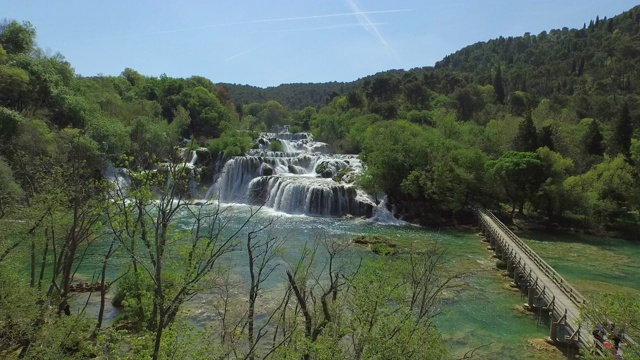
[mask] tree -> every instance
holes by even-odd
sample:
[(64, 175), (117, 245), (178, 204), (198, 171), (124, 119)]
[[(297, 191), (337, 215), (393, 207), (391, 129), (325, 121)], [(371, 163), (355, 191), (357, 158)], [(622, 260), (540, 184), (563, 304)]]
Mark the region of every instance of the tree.
[(517, 91), (512, 93), (509, 97), (509, 105), (513, 114), (517, 116), (523, 116), (527, 109), (527, 94), (521, 91)]
[[(8, 213), (10, 208), (17, 203), (17, 201), (23, 193), (23, 191), (18, 184), (14, 180), (12, 171), (5, 159), (0, 156), (0, 220)], [(3, 251), (0, 251), (0, 262), (2, 257), (4, 257)]]
[(574, 165), (571, 159), (566, 158), (546, 147), (541, 147), (536, 152), (541, 162), (545, 179), (538, 191), (535, 202), (538, 209), (545, 212), (550, 221), (557, 215), (562, 215), (563, 211), (571, 207), (572, 200), (564, 187), (564, 182), (573, 171)]
[(215, 159), (229, 159), (235, 156), (242, 156), (247, 153), (248, 150), (252, 148), (253, 144), (253, 139), (244, 132), (240, 132), (235, 130), (227, 130), (218, 138), (210, 140), (207, 144), (207, 147), (211, 152)]
[[(24, 70), (28, 75), (28, 88), (23, 92), (23, 96), (19, 100), (18, 107), (25, 108), (29, 106), (34, 107), (44, 107), (52, 105), (58, 109), (62, 109), (65, 104), (66, 97), (75, 95), (69, 88), (72, 82), (76, 78), (74, 72), (70, 65), (60, 56), (55, 56), (49, 57), (42, 54), (38, 56), (30, 56), (26, 54), (18, 54), (11, 57), (10, 65)], [(54, 97), (56, 95), (55, 104), (52, 103)]]
[[(279, 250), (282, 246), (283, 242), (271, 234), (267, 233), (264, 239), (255, 240), (259, 233), (264, 232), (276, 221), (272, 219), (265, 224), (251, 230), (247, 235), (246, 249), (247, 250), (250, 280), (249, 289), (249, 302), (246, 317), (247, 338), (249, 350), (247, 357), (250, 360), (255, 359), (255, 353), (259, 344), (267, 334), (267, 328), (271, 320), (269, 319), (255, 331), (255, 316), (257, 300), (263, 289), (264, 284), (277, 268), (279, 264), (274, 264), (277, 255)], [(284, 300), (271, 315), (273, 317), (278, 310), (284, 305)]]
[(587, 131), (584, 135), (582, 141), (584, 145), (585, 151), (587, 154), (601, 156), (604, 154), (604, 148), (602, 143), (604, 138), (599, 128), (598, 122), (595, 120), (591, 120)]
[(4, 65), (0, 65), (0, 106), (6, 106), (12, 108), (20, 107), (21, 102), (21, 98), (27, 95), (26, 92), (29, 85), (29, 74), (24, 70), (18, 67)]
[(602, 226), (611, 222), (626, 212), (636, 208), (640, 205), (640, 194), (637, 187), (633, 168), (621, 154), (614, 158), (605, 157), (604, 161), (594, 166), (586, 173), (567, 178), (564, 183), (564, 187), (573, 200), (574, 208), (583, 214), (587, 215), (589, 220), (596, 226)]
[(539, 147), (547, 147), (550, 151), (555, 151), (555, 146), (554, 141), (553, 139), (555, 134), (554, 133), (553, 127), (550, 125), (545, 125), (547, 126), (543, 126), (540, 132)]
[(6, 50), (8, 54), (12, 54), (29, 53), (33, 48), (35, 43), (36, 31), (32, 24), (26, 21), (21, 24), (14, 20), (9, 21), (5, 19), (0, 24), (0, 45)]
[(409, 359), (443, 359), (447, 357), (447, 351), (443, 348), (440, 336), (432, 325), (433, 317), (439, 313), (440, 299), (442, 292), (455, 277), (443, 274), (440, 266), (443, 253), (436, 245), (432, 245), (422, 253), (412, 252), (400, 262), (391, 262), (384, 258), (371, 262), (365, 262), (362, 269), (349, 285), (353, 287), (347, 302), (353, 313), (349, 326), (350, 333), (347, 338), (353, 350), (352, 354), (348, 353), (348, 358), (359, 359), (381, 358), (392, 359), (400, 358)]
[(499, 64), (493, 80), (493, 85), (498, 103), (503, 104), (505, 99), (505, 91), (503, 82), (501, 66)]
[[(49, 242), (54, 253), (52, 263), (52, 276), (48, 292), (49, 296), (54, 296), (59, 299), (59, 310), (65, 310), (70, 292), (70, 285), (74, 278), (78, 264), (82, 262), (84, 257), (81, 253), (101, 236), (101, 222), (104, 184), (100, 177), (101, 159), (97, 144), (82, 134), (76, 129), (66, 128), (59, 135), (57, 166), (53, 168), (43, 181), (45, 185), (39, 190), (46, 191), (52, 198), (44, 197), (44, 205), (51, 209), (50, 219), (52, 223), (48, 226), (56, 226), (58, 231), (51, 230), (50, 235), (45, 243), (43, 257), (48, 256), (47, 251)], [(59, 239), (55, 233), (62, 235)]]
[[(399, 257), (378, 256), (364, 260), (358, 264), (339, 261), (348, 244), (325, 238), (311, 248), (305, 248), (300, 258), (287, 272), (291, 300), (282, 309), (278, 331), (285, 343), (275, 351), (276, 358), (320, 359), (333, 358), (365, 359), (374, 358), (397, 359), (444, 359), (448, 355), (439, 333), (433, 325), (433, 319), (440, 311), (442, 293), (458, 275), (445, 274), (442, 261), (445, 254), (437, 244), (429, 244), (423, 249), (412, 249)], [(325, 266), (318, 266), (321, 261)]]
[(585, 59), (583, 55), (580, 60), (580, 62), (578, 68), (577, 74), (578, 76), (582, 76), (584, 72), (585, 66)]
[(0, 140), (2, 140), (3, 145), (0, 145), (0, 152), (2, 152), (4, 147), (9, 144), (13, 137), (18, 134), (19, 126), (23, 121), (24, 123), (24, 118), (20, 114), (16, 112), (0, 106)]
[[(153, 360), (159, 357), (164, 332), (174, 321), (182, 304), (202, 290), (201, 283), (209, 276), (223, 256), (234, 249), (236, 237), (255, 215), (256, 211), (251, 211), (246, 220), (235, 229), (226, 230), (227, 222), (224, 218), (223, 209), (218, 207), (211, 210), (201, 205), (190, 205), (182, 190), (189, 181), (191, 176), (190, 169), (183, 163), (166, 164), (163, 171), (152, 172), (144, 170), (134, 175), (133, 188), (128, 190), (126, 199), (121, 196), (122, 192), (117, 192), (112, 202), (114, 206), (108, 215), (109, 224), (122, 247), (128, 252), (136, 269), (134, 275), (150, 283), (153, 301), (150, 309), (144, 309), (145, 303), (137, 302), (138, 312), (143, 318), (137, 321), (146, 321), (146, 328), (154, 334)], [(179, 220), (181, 212), (188, 214), (191, 230), (186, 230), (174, 227)], [(132, 299), (141, 299), (144, 288), (133, 287)]]
[[(607, 332), (614, 332), (608, 336), (612, 338), (615, 333), (627, 335), (634, 339), (640, 337), (640, 298), (637, 294), (625, 293), (620, 293), (607, 293), (591, 297), (588, 302), (581, 307), (580, 311), (582, 320), (586, 323), (590, 325), (597, 323), (604, 327)], [(636, 360), (640, 359), (640, 351), (636, 348), (627, 346), (624, 350), (624, 359)], [(587, 359), (595, 359), (597, 356), (591, 356)], [(611, 328), (612, 324), (614, 328)]]
[(455, 101), (455, 106), (460, 120), (467, 121), (471, 120), (474, 114), (482, 110), (485, 106), (484, 98), (479, 86), (475, 86), (472, 84), (457, 90), (452, 95)]
[(362, 93), (354, 90), (351, 90), (347, 93), (346, 98), (351, 108), (362, 108), (364, 105), (364, 99)]
[(626, 100), (622, 105), (617, 119), (614, 126), (614, 130), (610, 152), (613, 157), (618, 154), (622, 154), (628, 158), (630, 154), (629, 152), (631, 144), (631, 140), (633, 132), (632, 122), (628, 103)]
[(177, 130), (169, 127), (164, 121), (144, 116), (135, 118), (130, 129), (131, 153), (135, 162), (134, 168), (143, 167), (151, 167), (157, 158), (164, 159), (170, 158), (173, 154), (172, 149), (179, 134), (170, 130)]
[(537, 131), (530, 113), (528, 113), (519, 125), (518, 132), (514, 141), (513, 148), (518, 151), (523, 152), (535, 152), (538, 147), (539, 147)]
[(264, 123), (269, 131), (274, 131), (272, 130), (279, 126), (285, 125), (288, 118), (288, 112), (281, 104), (276, 101), (269, 101), (264, 104), (264, 107), (257, 116), (260, 121)]
[(384, 102), (392, 100), (397, 94), (400, 88), (400, 84), (399, 80), (396, 76), (387, 74), (376, 75), (372, 80), (367, 79), (363, 84), (365, 96), (369, 102), (370, 105), (375, 102)]
[[(339, 296), (347, 284), (350, 275), (346, 273), (347, 269), (336, 266), (336, 261), (346, 248), (346, 244), (330, 240), (325, 237), (312, 248), (304, 248), (301, 256), (298, 260), (286, 274), (291, 293), (297, 303), (300, 309), (293, 314), (294, 318), (302, 316), (304, 323), (304, 338), (309, 344), (309, 348), (313, 349), (321, 336), (329, 328), (336, 325), (336, 311), (335, 306)], [(315, 263), (320, 245), (326, 252), (327, 258), (326, 265), (320, 272), (314, 272)], [(302, 359), (311, 359), (310, 352), (306, 348), (302, 355)], [(323, 286), (324, 277), (328, 277), (328, 283)], [(292, 329), (284, 329), (284, 335)], [(286, 317), (286, 313), (282, 313), (283, 317)], [(326, 269), (327, 273), (323, 274)]]
[(125, 70), (119, 75), (125, 79), (130, 83), (132, 87), (141, 86), (145, 83), (145, 78), (139, 73), (135, 70), (130, 68), (125, 68)]
[(430, 98), (430, 94), (429, 90), (422, 85), (419, 81), (413, 81), (403, 86), (403, 94), (408, 103), (414, 108), (419, 110), (428, 108)]
[(300, 119), (296, 125), (299, 125), (301, 131), (307, 132), (311, 130), (311, 125), (312, 121), (317, 115), (316, 109), (313, 107), (305, 107), (304, 109), (298, 112), (299, 118)]
[(73, 127), (79, 129), (85, 128), (89, 121), (91, 110), (86, 100), (81, 97), (73, 95), (67, 89), (55, 91), (51, 99), (51, 107), (53, 111), (50, 120), (52, 123), (61, 128), (68, 127)]
[(528, 200), (537, 192), (544, 179), (542, 177), (543, 165), (538, 155), (534, 153), (509, 151), (496, 160), (488, 161), (485, 166), (487, 170), (493, 177), (496, 182), (500, 184), (512, 206), (511, 216), (513, 218), (516, 208), (519, 208), (519, 212), (523, 213), (524, 204)]
[(197, 87), (185, 89), (178, 96), (178, 103), (171, 107), (171, 117), (177, 114), (176, 110), (179, 104), (189, 112), (190, 121), (189, 128), (192, 134), (197, 137), (213, 138), (218, 137), (223, 130), (224, 123), (227, 123), (232, 119), (228, 109), (223, 106), (218, 98), (206, 88), (198, 85)]

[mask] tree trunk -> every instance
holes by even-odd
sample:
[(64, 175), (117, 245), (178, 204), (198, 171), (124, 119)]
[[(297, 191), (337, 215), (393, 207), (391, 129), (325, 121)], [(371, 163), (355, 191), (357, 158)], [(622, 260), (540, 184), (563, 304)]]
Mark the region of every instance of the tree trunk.
[(255, 259), (254, 259), (251, 245), (252, 233), (248, 234), (247, 247), (249, 260), (250, 284), (249, 301), (249, 305), (247, 317), (248, 325), (248, 337), (249, 345), (251, 349), (251, 353), (249, 355), (249, 360), (254, 360), (255, 356), (253, 351), (254, 335), (254, 321), (255, 305), (257, 293), (254, 266)]
[(156, 330), (155, 342), (154, 346), (154, 350), (152, 358), (153, 360), (157, 360), (158, 359), (161, 342), (163, 331), (164, 325), (163, 327), (164, 319), (164, 313), (163, 308), (164, 304), (159, 305), (159, 312), (160, 314), (159, 319), (159, 323)]
[(100, 291), (100, 306), (99, 310), (97, 323), (96, 325), (94, 334), (100, 329), (103, 321), (105, 305), (106, 290), (106, 273), (107, 265), (113, 249), (115, 242), (115, 237), (111, 242), (110, 246), (105, 256), (102, 266), (101, 274)]
[(30, 286), (33, 287), (35, 286), (36, 266), (36, 248), (35, 241), (32, 236), (31, 242), (30, 259), (30, 269), (31, 275)]
[[(42, 256), (40, 271), (38, 282), (38, 289), (41, 289), (42, 282), (46, 268), (46, 262), (48, 254), (49, 242), (49, 236), (48, 232), (48, 228), (45, 233), (46, 237), (45, 245), (44, 250)], [(53, 233), (53, 228), (52, 231)]]

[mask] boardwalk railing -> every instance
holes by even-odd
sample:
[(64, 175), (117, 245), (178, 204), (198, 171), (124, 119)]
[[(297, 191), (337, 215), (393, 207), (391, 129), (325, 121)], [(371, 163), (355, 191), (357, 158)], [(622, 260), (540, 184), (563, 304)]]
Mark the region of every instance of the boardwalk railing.
[(485, 209), (478, 209), (476, 210), (487, 216), (492, 220), (493, 224), (499, 227), (519, 249), (525, 253), (546, 275), (554, 281), (558, 287), (562, 290), (564, 294), (568, 296), (577, 307), (581, 306), (586, 303), (586, 298), (582, 295), (559, 274), (516, 235), (493, 214)]
[[(517, 276), (522, 276), (530, 288), (535, 288), (538, 294), (535, 298), (547, 304), (544, 308), (553, 312), (555, 318), (564, 325), (567, 333), (566, 340), (574, 341), (581, 348), (592, 352), (595, 341), (591, 333), (592, 326), (588, 326), (586, 331), (581, 331), (581, 327), (579, 313), (580, 307), (587, 303), (586, 298), (548, 264), (494, 215), (489, 211), (477, 207), (476, 214), (481, 225), (493, 235), (493, 240), (500, 244), (500, 249), (507, 257), (513, 261), (513, 268), (520, 272), (513, 276), (515, 282)], [(623, 341), (632, 349), (637, 349), (636, 344), (632, 338), (624, 336)], [(523, 255), (534, 265), (535, 269), (531, 268), (522, 257)], [(601, 355), (604, 348), (601, 343), (600, 349), (594, 350)], [(540, 275), (549, 279), (554, 284), (549, 284), (547, 279), (540, 279)], [(571, 304), (565, 302), (562, 298), (566, 298)], [(558, 294), (558, 289), (563, 295)]]

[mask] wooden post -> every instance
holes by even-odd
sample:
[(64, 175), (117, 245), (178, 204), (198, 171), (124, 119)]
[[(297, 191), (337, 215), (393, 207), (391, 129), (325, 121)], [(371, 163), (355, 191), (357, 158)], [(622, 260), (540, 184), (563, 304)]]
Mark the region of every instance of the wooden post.
[[(558, 327), (562, 322), (566, 321), (567, 314), (567, 310), (565, 309), (563, 316), (562, 315), (558, 321), (551, 321), (550, 336), (551, 340), (555, 343), (559, 341), (557, 338), (558, 331)], [(560, 342), (564, 342), (564, 340)]]
[(536, 292), (535, 285), (531, 285), (528, 289), (528, 305), (530, 309), (533, 309), (535, 307), (534, 300), (537, 295)]
[(554, 344), (558, 342), (557, 338), (558, 328), (560, 321), (551, 321), (550, 336), (550, 337)]

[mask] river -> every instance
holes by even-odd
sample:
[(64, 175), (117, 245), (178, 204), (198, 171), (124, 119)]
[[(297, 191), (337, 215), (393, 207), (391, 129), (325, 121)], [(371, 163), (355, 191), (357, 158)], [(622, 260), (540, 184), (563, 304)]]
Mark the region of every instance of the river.
[[(284, 137), (266, 133), (260, 140), (261, 148), (227, 161), (221, 175), (207, 193), (207, 198), (224, 200), (225, 214), (230, 230), (240, 225), (254, 207), (246, 204), (266, 204), (253, 219), (260, 223), (277, 219), (269, 230), (283, 242), (283, 247), (275, 261), (282, 264), (265, 285), (265, 301), (277, 298), (284, 282), (286, 265), (298, 259), (302, 248), (321, 237), (350, 242), (357, 235), (376, 235), (390, 239), (403, 249), (436, 242), (446, 251), (445, 266), (447, 273), (461, 275), (452, 288), (446, 289), (441, 313), (434, 319), (453, 358), (461, 358), (472, 350), (474, 359), (563, 359), (562, 353), (541, 340), (549, 335), (549, 324), (522, 310), (525, 300), (518, 291), (508, 287), (511, 279), (495, 267), (496, 260), (477, 234), (477, 229), (428, 229), (409, 225), (395, 220), (379, 206), (373, 198), (355, 187), (354, 180), (364, 167), (356, 156), (327, 154), (327, 144), (314, 142), (309, 134), (288, 134)], [(558, 236), (539, 233), (524, 233), (525, 241), (560, 273), (582, 291), (593, 294), (603, 291), (639, 291), (640, 282), (629, 281), (640, 277), (640, 245), (619, 240), (577, 236)], [(205, 324), (215, 321), (212, 296), (205, 293), (184, 306), (196, 323)], [(232, 266), (234, 275), (239, 279), (237, 293), (246, 292), (247, 255), (239, 250), (224, 260)], [(342, 261), (355, 265), (364, 257), (376, 256), (362, 246), (352, 243)], [(114, 280), (127, 266), (127, 257), (122, 253), (110, 266), (109, 277)], [(89, 254), (87, 265), (79, 270), (81, 277), (91, 278), (95, 263), (100, 260), (100, 254)], [(188, 230), (191, 220), (189, 213), (185, 211), (178, 220), (178, 226)], [(268, 151), (269, 143), (279, 140), (284, 148), (283, 152)], [(118, 310), (108, 307), (107, 322), (113, 321)], [(78, 296), (75, 302), (77, 308), (84, 304), (87, 294)], [(96, 301), (89, 301), (88, 312), (96, 312)], [(218, 200), (209, 200), (205, 208), (215, 208)]]
[[(347, 241), (358, 235), (377, 235), (391, 239), (401, 247), (408, 247), (437, 241), (446, 251), (446, 268), (453, 273), (463, 274), (462, 281), (457, 282), (454, 288), (446, 290), (441, 314), (435, 318), (435, 322), (442, 333), (446, 344), (454, 358), (461, 358), (467, 351), (480, 347), (474, 354), (476, 359), (547, 359), (560, 358), (557, 353), (536, 350), (530, 343), (548, 336), (548, 324), (540, 323), (534, 315), (522, 311), (521, 306), (525, 301), (518, 292), (508, 287), (510, 279), (495, 267), (495, 260), (487, 249), (487, 244), (482, 242), (475, 229), (429, 229), (408, 225), (393, 225), (362, 219), (327, 218), (284, 214), (264, 207), (256, 216), (255, 221), (262, 222), (276, 218), (271, 232), (284, 240), (284, 248), (277, 260), (284, 264), (295, 260), (303, 246), (311, 244), (316, 238), (325, 236), (334, 239)], [(204, 295), (197, 298), (184, 308), (193, 311), (194, 320), (202, 324), (214, 319), (211, 299)], [(230, 227), (239, 226), (250, 210), (248, 205), (233, 205), (225, 209)], [(344, 258), (355, 265), (361, 257), (376, 256), (360, 245), (353, 244)], [(238, 276), (247, 272), (246, 255), (240, 249), (229, 258)], [(121, 254), (119, 259), (114, 260), (109, 272), (111, 279), (126, 268), (127, 260), (126, 254)], [(283, 283), (285, 271), (283, 267), (274, 273), (267, 287), (275, 287)], [(86, 268), (80, 270), (81, 276), (90, 277), (94, 261), (100, 260), (97, 254), (95, 260), (88, 258)], [(112, 321), (118, 311), (109, 306), (107, 310), (107, 322)], [(186, 213), (179, 221), (180, 226), (188, 227), (189, 219)], [(92, 300), (87, 308), (89, 313), (96, 311), (96, 302)], [(86, 294), (76, 299), (77, 306), (82, 305)]]

